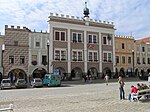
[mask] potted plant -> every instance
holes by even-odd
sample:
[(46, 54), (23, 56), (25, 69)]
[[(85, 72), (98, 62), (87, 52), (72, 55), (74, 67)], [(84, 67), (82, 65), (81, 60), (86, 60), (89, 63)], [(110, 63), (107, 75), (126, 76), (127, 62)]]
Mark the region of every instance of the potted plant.
[(32, 61), (32, 65), (37, 65), (37, 61)]

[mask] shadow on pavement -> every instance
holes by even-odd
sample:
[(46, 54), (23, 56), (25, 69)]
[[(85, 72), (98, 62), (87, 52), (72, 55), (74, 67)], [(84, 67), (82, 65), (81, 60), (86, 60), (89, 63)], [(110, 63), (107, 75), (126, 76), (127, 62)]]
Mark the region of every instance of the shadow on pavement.
[[(105, 83), (104, 79), (96, 79), (92, 80), (92, 82), (87, 82), (89, 81), (85, 82), (82, 80), (78, 80), (66, 81), (62, 81), (62, 84), (68, 84), (66, 85), (70, 84), (75, 85), (80, 85), (89, 84), (93, 83), (91, 84), (101, 83)], [(138, 77), (134, 78), (136, 77), (132, 78), (134, 77), (130, 78), (124, 78), (122, 79), (126, 82), (140, 82), (145, 80), (140, 80)], [(115, 82), (119, 82), (118, 81), (117, 79), (109, 79), (109, 83)]]

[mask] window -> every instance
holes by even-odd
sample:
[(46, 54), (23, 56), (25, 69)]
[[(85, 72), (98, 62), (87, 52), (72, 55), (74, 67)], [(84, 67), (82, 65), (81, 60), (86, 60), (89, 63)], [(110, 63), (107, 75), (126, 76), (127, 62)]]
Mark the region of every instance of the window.
[(82, 52), (78, 52), (78, 61), (82, 61)]
[(103, 44), (107, 44), (106, 37), (103, 37)]
[(61, 41), (65, 41), (65, 32), (61, 32)]
[(131, 64), (131, 57), (128, 57), (128, 64)]
[(116, 64), (119, 63), (119, 56), (116, 56)]
[(145, 47), (142, 47), (142, 52), (145, 52)]
[(73, 42), (77, 42), (77, 40), (76, 33), (73, 33)]
[(107, 53), (104, 53), (103, 61), (106, 62), (107, 62)]
[(55, 40), (65, 41), (66, 37), (65, 31), (55, 31)]
[(37, 61), (37, 55), (32, 55), (32, 59), (33, 61)]
[(80, 33), (73, 33), (72, 36), (72, 41), (75, 42), (82, 42), (82, 34)]
[(59, 32), (55, 32), (55, 40), (59, 40)]
[(103, 44), (106, 45), (111, 45), (112, 38), (111, 40), (110, 37), (107, 36), (103, 36)]
[(9, 56), (9, 64), (14, 64), (14, 56)]
[(92, 61), (92, 52), (89, 52), (89, 61)]
[(45, 65), (47, 64), (47, 56), (43, 55), (42, 56), (42, 64)]
[(145, 62), (145, 58), (143, 58), (143, 64), (147, 64)]
[(55, 50), (55, 60), (60, 60), (60, 51), (59, 50)]
[(89, 43), (92, 43), (92, 35), (89, 35)]
[(73, 51), (73, 61), (77, 61), (77, 51)]
[(66, 51), (64, 50), (55, 50), (55, 60), (61, 60), (62, 61), (66, 60)]
[(93, 43), (96, 43), (96, 35), (93, 35)]
[(98, 52), (92, 51), (88, 53), (88, 60), (91, 61), (98, 61)]
[(111, 62), (111, 53), (108, 53), (108, 61)]
[(97, 52), (94, 52), (94, 61), (98, 61), (98, 57)]
[(125, 49), (124, 43), (122, 43), (122, 49)]
[(66, 60), (66, 51), (61, 51), (61, 60)]
[(83, 59), (82, 55), (82, 51), (75, 51), (71, 52), (73, 53), (73, 58), (72, 56), (73, 61), (82, 61), (82, 57)]
[(125, 64), (125, 56), (122, 56), (122, 64)]
[(14, 46), (18, 46), (18, 41), (14, 41)]
[(36, 42), (36, 47), (40, 47), (40, 42)]
[(82, 34), (78, 34), (78, 42), (82, 42), (81, 35)]
[(146, 59), (148, 60), (148, 64), (150, 64), (150, 58)]
[(112, 53), (110, 52), (104, 52), (103, 55), (103, 61), (106, 62), (112, 62)]
[(137, 64), (140, 64), (140, 59), (141, 58), (137, 57)]
[(89, 43), (97, 43), (97, 35), (91, 34), (89, 34), (88, 37)]
[(24, 64), (25, 62), (25, 56), (20, 56), (20, 64)]

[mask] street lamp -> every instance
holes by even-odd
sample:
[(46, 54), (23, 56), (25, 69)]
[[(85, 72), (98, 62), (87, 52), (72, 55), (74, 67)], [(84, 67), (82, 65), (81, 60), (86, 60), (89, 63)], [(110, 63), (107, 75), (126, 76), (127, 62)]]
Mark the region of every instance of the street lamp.
[(133, 70), (132, 74), (134, 77), (134, 50), (132, 50), (132, 56), (133, 66)]
[(50, 42), (51, 41), (47, 40), (47, 58), (48, 56), (47, 60), (48, 64), (47, 62), (47, 73), (49, 73), (49, 50)]
[(4, 78), (4, 71), (3, 58), (3, 54), (5, 50), (5, 44), (2, 44), (2, 59), (1, 57), (2, 60), (1, 61), (3, 69), (3, 77), (1, 78)]

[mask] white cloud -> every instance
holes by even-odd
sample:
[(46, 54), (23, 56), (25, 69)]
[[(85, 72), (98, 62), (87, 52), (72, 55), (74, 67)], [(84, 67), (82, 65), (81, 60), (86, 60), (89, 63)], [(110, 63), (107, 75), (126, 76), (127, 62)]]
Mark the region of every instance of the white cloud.
[(34, 29), (39, 30), (37, 31), (43, 30), (47, 30), (48, 28), (48, 22), (47, 24), (48, 17), (50, 12), (62, 14), (68, 15), (66, 14), (82, 17), (83, 15), (84, 2), (86, 1), (88, 2), (88, 6), (90, 10), (90, 18), (98, 20), (114, 21), (115, 22), (115, 26), (117, 29), (115, 34), (131, 35), (129, 34), (133, 31), (133, 35), (137, 38), (142, 37), (146, 37), (150, 36), (149, 25), (150, 27), (149, 18), (150, 14), (149, 9), (150, 9), (150, 5), (148, 0), (121, 0), (69, 0), (23, 0), (25, 1), (19, 0), (0, 0), (0, 31), (4, 33), (4, 26), (5, 24), (12, 25), (23, 25), (28, 27), (33, 30)]

